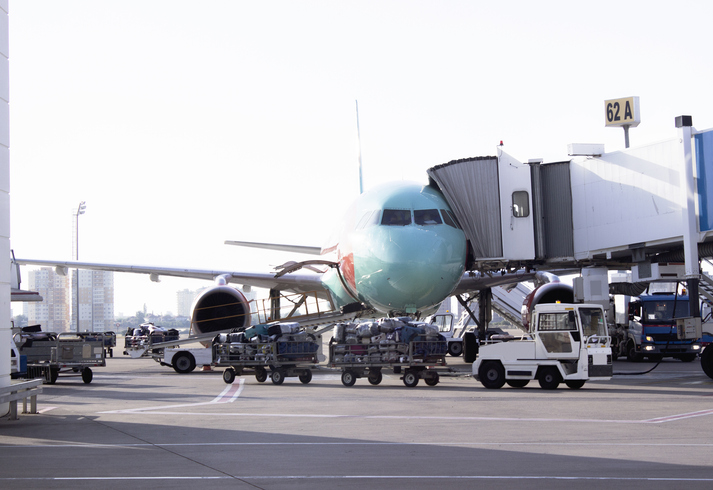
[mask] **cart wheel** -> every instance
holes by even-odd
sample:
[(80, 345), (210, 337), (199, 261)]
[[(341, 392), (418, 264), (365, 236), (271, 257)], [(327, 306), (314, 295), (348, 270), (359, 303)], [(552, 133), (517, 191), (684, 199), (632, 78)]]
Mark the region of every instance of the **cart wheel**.
[(346, 370), (348, 371), (343, 371), (341, 378), (343, 385), (349, 387), (354, 385), (356, 381), (356, 375), (351, 371)]
[(235, 370), (231, 367), (232, 368), (227, 368), (223, 373), (223, 379), (226, 384), (231, 384), (234, 382), (236, 375)]
[(255, 377), (258, 382), (262, 383), (266, 381), (268, 376), (266, 368), (258, 367), (255, 370)]
[(565, 382), (566, 386), (567, 386), (571, 389), (578, 389), (584, 386), (586, 380), (571, 380)]
[(560, 382), (560, 373), (555, 367), (551, 366), (547, 366), (542, 368), (538, 377), (539, 383), (542, 389), (553, 390), (557, 388)]
[(430, 376), (425, 378), (425, 383), (429, 386), (436, 386), (439, 382), (439, 377), (438, 373), (434, 373)]
[(379, 370), (371, 371), (369, 372), (368, 379), (369, 383), (373, 385), (377, 385), (380, 384), (383, 379), (383, 376), (380, 369)]
[(404, 375), (403, 377), (403, 381), (406, 387), (414, 387), (418, 384), (419, 380), (419, 377), (417, 373), (413, 371), (409, 370), (407, 370)]
[(285, 378), (285, 374), (283, 370), (279, 369), (276, 370), (271, 373), (271, 381), (276, 385), (280, 385), (284, 382)]
[(506, 383), (505, 372), (503, 365), (498, 361), (486, 361), (481, 364), (478, 371), (479, 378), (484, 387), (490, 389), (499, 389)]
[(93, 373), (91, 369), (87, 367), (82, 370), (81, 375), (82, 379), (85, 384), (90, 384), (93, 378)]
[(57, 380), (59, 372), (59, 369), (55, 368), (50, 368), (50, 376), (48, 382), (48, 384), (54, 384)]
[(299, 379), (303, 384), (307, 384), (311, 381), (312, 377), (312, 373), (310, 369), (306, 369), (299, 375)]

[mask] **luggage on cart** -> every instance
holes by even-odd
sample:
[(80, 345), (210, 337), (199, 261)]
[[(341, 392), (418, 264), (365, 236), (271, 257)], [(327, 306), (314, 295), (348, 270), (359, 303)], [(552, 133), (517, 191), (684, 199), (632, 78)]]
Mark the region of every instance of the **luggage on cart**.
[(297, 376), (303, 384), (309, 383), (312, 377), (311, 368), (318, 363), (319, 344), (314, 336), (303, 331), (297, 322), (257, 325), (240, 334), (218, 334), (213, 341), (213, 365), (226, 367), (223, 378), (226, 383), (232, 383), (237, 375), (251, 370), (259, 383), (267, 380), (269, 368), (271, 380), (275, 384), (282, 384), (286, 377)]
[(447, 340), (427, 324), (413, 322), (407, 318), (388, 318), (374, 322), (337, 324), (334, 328), (334, 334), (330, 344), (330, 366), (342, 368), (342, 381), (345, 386), (351, 386), (359, 377), (368, 377), (370, 383), (374, 385), (379, 384), (382, 379), (381, 369), (392, 369), (396, 373), (404, 372), (403, 381), (408, 386), (415, 386), (419, 379), (424, 379), (430, 386), (438, 383), (438, 374), (433, 368), (445, 365), (445, 356), (447, 352)]

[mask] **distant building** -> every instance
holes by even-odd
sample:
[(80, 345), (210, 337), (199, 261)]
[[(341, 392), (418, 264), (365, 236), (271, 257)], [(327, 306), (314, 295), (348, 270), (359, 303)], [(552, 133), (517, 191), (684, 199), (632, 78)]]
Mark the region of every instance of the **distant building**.
[[(113, 272), (107, 271), (73, 270), (72, 275), (72, 286), (71, 291), (72, 303), (72, 330), (76, 332), (77, 308), (79, 313), (79, 331), (89, 331), (100, 332), (114, 330), (114, 289)], [(79, 275), (79, 286), (77, 289), (77, 271)]]
[(68, 277), (56, 274), (54, 268), (45, 267), (38, 270), (32, 270), (28, 272), (29, 290), (37, 291), (44, 300), (39, 302), (26, 303), (26, 314), (28, 318), (28, 325), (41, 325), (44, 331), (64, 332), (69, 330), (70, 322), (70, 310), (68, 290)]
[(177, 316), (181, 316), (190, 317), (191, 313), (191, 307), (193, 302), (195, 298), (203, 289), (195, 290), (191, 290), (185, 289), (181, 291), (177, 291)]

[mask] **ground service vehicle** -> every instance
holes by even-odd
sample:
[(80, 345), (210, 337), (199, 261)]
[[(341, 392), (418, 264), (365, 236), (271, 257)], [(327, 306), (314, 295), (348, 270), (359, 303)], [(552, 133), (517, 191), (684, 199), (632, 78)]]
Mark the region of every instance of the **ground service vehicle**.
[(106, 366), (104, 343), (104, 337), (102, 333), (81, 332), (65, 332), (57, 334), (52, 332), (44, 332), (29, 326), (31, 330), (23, 329), (22, 333), (17, 333), (12, 337), (19, 351), (19, 355), (26, 357), (26, 377), (30, 379), (40, 377), (44, 378), (47, 383), (54, 384), (60, 372), (69, 373), (80, 373), (84, 383), (91, 383), (93, 376), (92, 367)]
[(478, 357), (473, 365), (473, 375), (487, 388), (500, 388), (506, 383), (513, 387), (523, 387), (536, 378), (543, 389), (556, 389), (561, 382), (573, 389), (581, 388), (588, 379), (609, 379), (612, 375), (612, 357), (604, 310), (599, 304), (543, 303), (535, 305), (530, 315), (529, 332), (517, 340), (480, 344)]
[(656, 361), (666, 357), (673, 357), (689, 363), (695, 359), (701, 351), (700, 339), (688, 340), (678, 338), (677, 333), (676, 318), (689, 317), (689, 297), (685, 295), (655, 293), (650, 295), (642, 295), (635, 299), (630, 301), (627, 308), (623, 301), (616, 304), (628, 313), (623, 319), (619, 318), (616, 326), (611, 329), (612, 343), (615, 358), (619, 356), (624, 356), (631, 361), (639, 361), (646, 357), (651, 360)]

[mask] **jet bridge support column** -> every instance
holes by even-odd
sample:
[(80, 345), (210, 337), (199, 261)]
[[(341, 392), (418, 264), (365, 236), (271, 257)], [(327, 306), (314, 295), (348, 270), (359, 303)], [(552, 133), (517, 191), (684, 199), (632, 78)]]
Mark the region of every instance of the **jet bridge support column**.
[[(685, 261), (685, 277), (688, 284), (689, 298), (699, 298), (699, 286), (700, 274), (698, 248), (698, 231), (695, 202), (696, 195), (695, 182), (693, 174), (692, 139), (693, 126), (691, 116), (680, 116), (675, 118), (675, 124), (678, 129), (682, 161), (685, 172), (684, 194), (682, 197), (684, 257)], [(698, 301), (690, 300), (690, 315), (695, 318), (700, 318), (700, 310)]]

